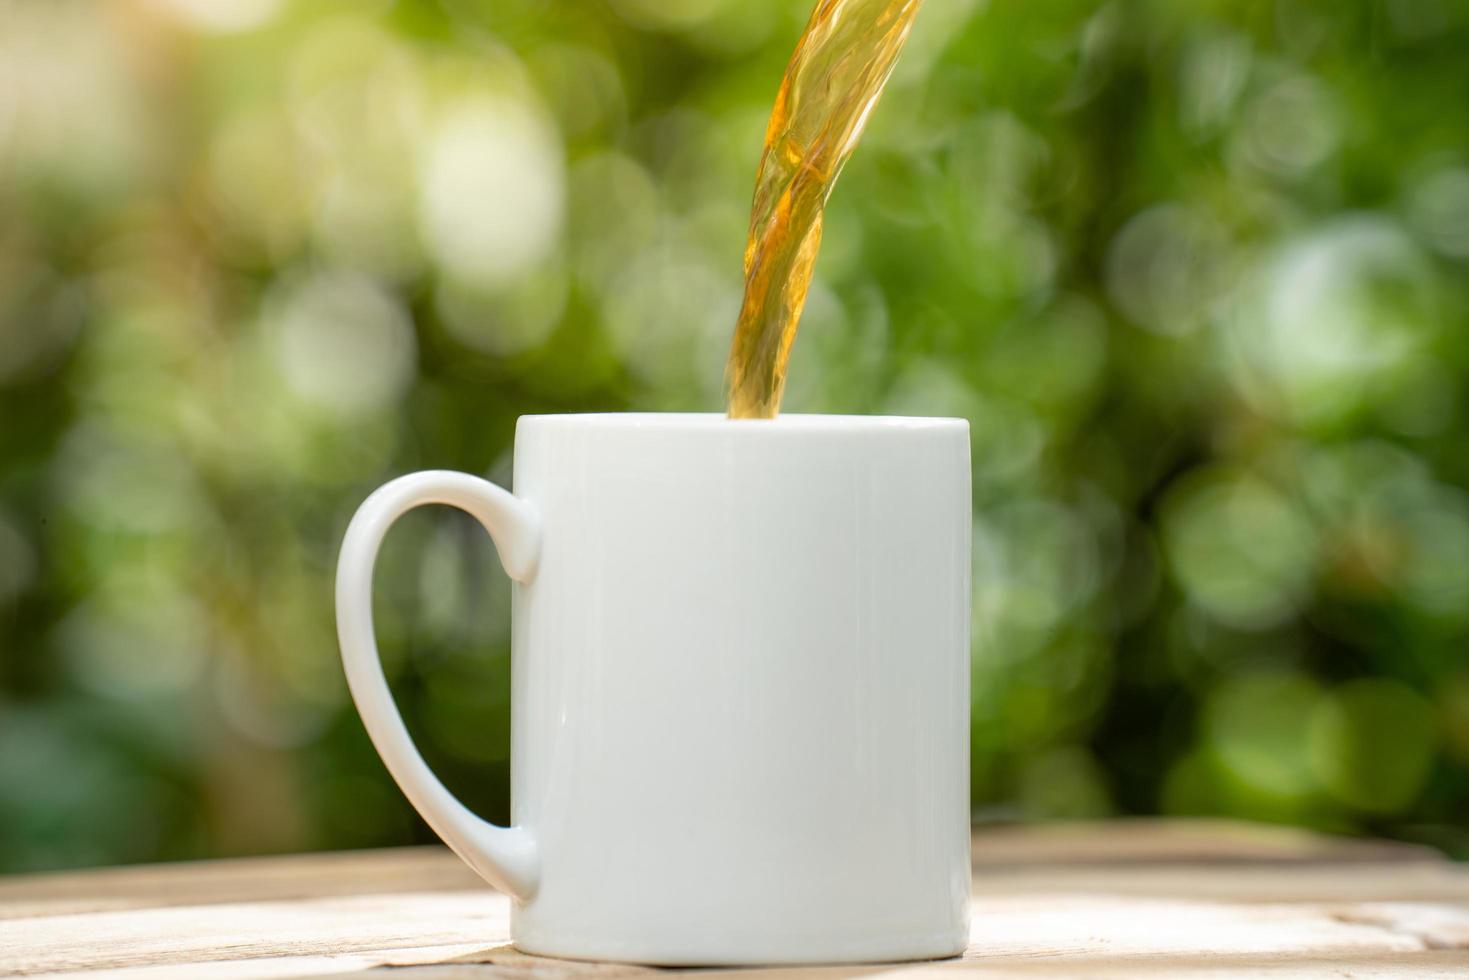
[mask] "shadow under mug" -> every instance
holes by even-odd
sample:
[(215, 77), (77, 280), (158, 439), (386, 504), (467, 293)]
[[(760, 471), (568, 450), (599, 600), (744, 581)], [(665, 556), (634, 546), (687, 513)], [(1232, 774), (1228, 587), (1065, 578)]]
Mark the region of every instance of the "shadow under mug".
[[(516, 431), (513, 493), (466, 473), (427, 471), (394, 479), (366, 499), (347, 529), (335, 585), (339, 636), (350, 690), (375, 746), (409, 800), (461, 859), (513, 898), (512, 940), (526, 952), (582, 959), (709, 965), (875, 961), (942, 957), (963, 951), (968, 931), (970, 484), (968, 425), (964, 420), (786, 415), (774, 420), (731, 420), (715, 415), (608, 414), (522, 417)], [(514, 585), (512, 603), (512, 827), (490, 825), (461, 805), (425, 766), (395, 707), (378, 658), (371, 615), (373, 566), (383, 536), (403, 512), (433, 502), (460, 507), (484, 524)]]

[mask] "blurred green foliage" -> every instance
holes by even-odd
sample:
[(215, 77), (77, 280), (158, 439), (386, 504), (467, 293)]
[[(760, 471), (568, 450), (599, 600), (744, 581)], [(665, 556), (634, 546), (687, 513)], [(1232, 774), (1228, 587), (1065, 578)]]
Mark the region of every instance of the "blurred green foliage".
[[(331, 563), (350, 510), (387, 476), (421, 467), (457, 467), (505, 480), (516, 415), (573, 410), (717, 410), (759, 139), (781, 71), (807, 10), (773, 0), (299, 2), (202, 0), (18, 3), (0, 8), (0, 869), (421, 841), (428, 835), (390, 784), (346, 699), (331, 622)], [(823, 252), (793, 363), (786, 410), (960, 415), (973, 421), (975, 501), (974, 804), (981, 818), (1042, 818), (1142, 812), (1231, 815), (1422, 839), (1469, 851), (1469, 332), (1469, 7), (1451, 0), (1215, 2), (929, 0), (892, 84), (831, 203)], [(459, 514), (425, 512), (393, 533), (379, 567), (379, 629), (396, 692), (425, 753), (450, 785), (491, 819), (507, 815), (508, 590), (485, 537)]]

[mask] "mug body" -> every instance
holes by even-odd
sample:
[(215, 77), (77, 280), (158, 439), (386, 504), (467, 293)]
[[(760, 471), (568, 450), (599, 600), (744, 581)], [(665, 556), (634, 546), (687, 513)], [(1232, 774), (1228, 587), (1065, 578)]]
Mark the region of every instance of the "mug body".
[(513, 911), (513, 940), (525, 952), (661, 964), (781, 963), (898, 960), (955, 955), (967, 944), (970, 875), (968, 762), (970, 514), (968, 427), (963, 420), (804, 416), (735, 421), (716, 415), (525, 416), (517, 425), (514, 491), (541, 515), (541, 559), (533, 577), (514, 587), (512, 816), (535, 839), (541, 865), (536, 891)]

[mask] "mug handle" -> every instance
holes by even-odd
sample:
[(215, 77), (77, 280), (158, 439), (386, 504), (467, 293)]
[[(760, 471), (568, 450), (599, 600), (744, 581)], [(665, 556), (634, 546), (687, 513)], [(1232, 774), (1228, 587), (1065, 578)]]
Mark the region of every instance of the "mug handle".
[(534, 895), (540, 866), (534, 840), (524, 828), (495, 826), (474, 814), (453, 796), (427, 766), (410, 737), (393, 700), (379, 659), (372, 616), (372, 580), (377, 553), (388, 528), (407, 511), (426, 504), (449, 504), (474, 516), (493, 538), (503, 567), (511, 579), (525, 584), (534, 576), (540, 553), (540, 518), (533, 506), (491, 482), (463, 473), (439, 470), (414, 473), (390, 481), (367, 498), (350, 521), (340, 554), (335, 582), (338, 634), (348, 685), (369, 736), (395, 781), (425, 820), (461, 859), (491, 884), (523, 901)]

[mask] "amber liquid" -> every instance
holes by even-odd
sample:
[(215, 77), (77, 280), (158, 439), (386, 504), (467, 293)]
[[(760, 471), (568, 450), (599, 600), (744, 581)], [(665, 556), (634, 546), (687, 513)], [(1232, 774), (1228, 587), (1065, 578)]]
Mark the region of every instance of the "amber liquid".
[(921, 0), (819, 0), (784, 74), (766, 133), (757, 179), (744, 262), (746, 287), (727, 366), (728, 413), (731, 418), (774, 418), (779, 410), (789, 358), (821, 240), (823, 208), (878, 99), (910, 30)]

